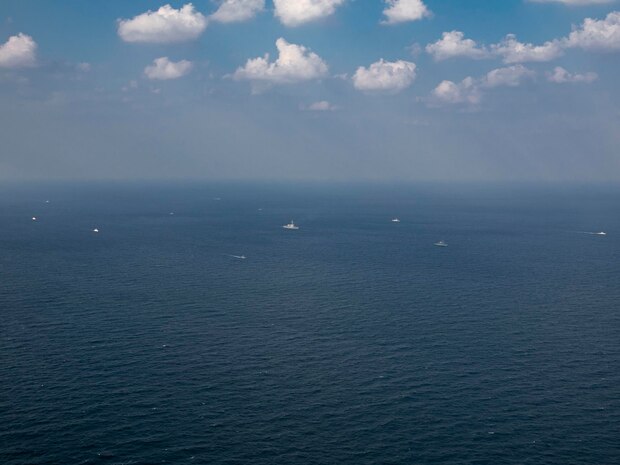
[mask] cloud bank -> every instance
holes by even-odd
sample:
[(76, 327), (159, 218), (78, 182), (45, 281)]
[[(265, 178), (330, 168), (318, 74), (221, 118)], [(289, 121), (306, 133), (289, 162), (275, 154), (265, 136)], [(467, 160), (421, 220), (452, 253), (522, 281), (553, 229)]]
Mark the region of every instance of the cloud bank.
[(531, 62), (549, 62), (563, 55), (566, 49), (577, 48), (594, 52), (613, 52), (620, 51), (620, 12), (614, 11), (608, 14), (605, 19), (600, 20), (587, 18), (566, 37), (550, 40), (541, 45), (519, 42), (514, 34), (508, 34), (501, 42), (491, 45), (489, 49), (482, 45), (477, 44), (474, 40), (466, 39), (463, 32), (455, 30), (448, 32), (444, 32), (441, 39), (426, 46), (426, 52), (432, 56), (435, 61), (440, 61), (460, 57), (476, 59), (499, 57), (507, 64), (511, 64)]

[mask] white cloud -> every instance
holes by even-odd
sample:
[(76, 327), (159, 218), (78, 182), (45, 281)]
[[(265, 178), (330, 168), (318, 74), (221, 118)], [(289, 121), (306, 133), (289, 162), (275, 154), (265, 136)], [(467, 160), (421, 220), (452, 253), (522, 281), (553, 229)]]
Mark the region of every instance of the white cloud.
[(419, 20), (425, 17), (431, 16), (431, 12), (424, 3), (423, 0), (384, 0), (387, 5), (383, 12), (387, 19), (382, 22), (384, 24), (395, 24), (399, 23)]
[(411, 85), (414, 81), (416, 77), (416, 63), (400, 60), (393, 62), (387, 62), (382, 59), (372, 64), (367, 68), (363, 67), (359, 67), (353, 76), (353, 83), (355, 88), (362, 91), (381, 92), (386, 92), (395, 93), (403, 90)]
[(345, 0), (273, 0), (275, 9), (274, 13), (284, 25), (294, 27), (304, 23), (314, 21), (332, 15), (340, 5), (344, 4)]
[[(547, 62), (555, 59), (563, 55), (566, 49), (579, 48), (590, 51), (609, 52), (620, 51), (620, 11), (615, 11), (608, 14), (606, 18), (601, 20), (587, 18), (566, 37), (545, 42), (541, 45), (519, 42), (514, 34), (509, 34), (501, 42), (490, 46), (490, 50), (470, 39), (465, 39), (464, 34), (459, 31), (444, 32), (442, 38), (436, 42), (426, 46), (426, 51), (438, 61), (460, 56), (478, 59), (494, 56), (501, 57), (506, 64), (513, 64), (531, 62)], [(582, 1), (567, 1), (562, 3), (578, 5), (586, 4), (586, 0)]]
[(483, 96), (483, 90), (500, 87), (517, 87), (525, 80), (535, 77), (535, 72), (521, 65), (515, 65), (509, 67), (494, 69), (481, 78), (475, 79), (469, 76), (459, 83), (446, 80), (442, 82), (432, 91), (430, 101), (431, 105), (444, 104), (458, 104), (475, 105), (479, 104)]
[(426, 51), (437, 61), (458, 57), (465, 57), (475, 59), (490, 58), (494, 56), (501, 57), (506, 64), (533, 62), (546, 62), (563, 55), (563, 40), (548, 41), (542, 45), (536, 45), (529, 43), (522, 43), (517, 40), (515, 35), (509, 33), (502, 42), (490, 46), (490, 50), (484, 45), (479, 45), (474, 40), (465, 39), (464, 32), (456, 31), (444, 32), (441, 39), (436, 42), (426, 46)]
[(268, 83), (286, 84), (321, 78), (327, 75), (328, 66), (319, 56), (302, 45), (290, 44), (284, 38), (279, 38), (276, 42), (278, 57), (276, 61), (270, 62), (270, 54), (248, 60), (244, 66), (237, 69), (232, 77), (236, 80), (260, 81)]
[(573, 30), (563, 43), (567, 47), (578, 47), (586, 50), (601, 51), (620, 51), (620, 11), (615, 11), (608, 14), (604, 20), (598, 20), (587, 18), (580, 27)]
[(193, 65), (190, 61), (184, 60), (177, 62), (173, 62), (168, 59), (168, 57), (161, 57), (154, 60), (153, 64), (146, 67), (144, 72), (147, 77), (152, 80), (168, 80), (180, 78), (188, 74), (192, 70)]
[(324, 100), (322, 101), (318, 101), (311, 104), (306, 108), (309, 111), (333, 111), (337, 109), (335, 108), (338, 108), (329, 102)]
[(549, 82), (558, 83), (558, 84), (567, 83), (592, 83), (598, 79), (598, 75), (593, 72), (588, 72), (584, 74), (571, 74), (565, 69), (561, 67), (556, 67), (553, 72), (547, 73), (547, 78)]
[(547, 42), (542, 45), (535, 45), (528, 43), (520, 43), (513, 34), (509, 34), (501, 43), (492, 45), (492, 49), (495, 54), (503, 57), (503, 61), (508, 64), (530, 62), (545, 62), (550, 61), (562, 55), (563, 53), (561, 42), (556, 40)]
[(477, 84), (473, 78), (468, 77), (458, 84), (452, 81), (444, 80), (432, 91), (432, 100), (438, 103), (449, 104), (462, 104), (477, 105), (480, 101), (482, 96)]
[(265, 9), (265, 0), (224, 0), (216, 12), (211, 15), (210, 18), (216, 21), (224, 23), (239, 22), (246, 21), (252, 18)]
[(440, 61), (456, 57), (466, 57), (476, 59), (481, 59), (489, 57), (489, 53), (485, 47), (481, 47), (473, 40), (464, 38), (464, 33), (455, 30), (450, 32), (444, 32), (441, 39), (434, 43), (426, 45), (426, 50), (436, 61)]
[(196, 39), (207, 28), (207, 20), (204, 15), (196, 11), (193, 4), (189, 3), (177, 10), (168, 5), (164, 5), (156, 11), (148, 11), (131, 19), (123, 19), (118, 21), (118, 33), (122, 40), (129, 42), (142, 42), (159, 43), (178, 42)]
[(503, 86), (510, 87), (517, 87), (525, 80), (534, 77), (536, 73), (522, 65), (516, 65), (492, 70), (483, 78), (482, 85), (490, 88)]
[(16, 68), (31, 67), (36, 64), (36, 55), (37, 45), (31, 36), (21, 33), (10, 37), (4, 44), (0, 44), (0, 68)]

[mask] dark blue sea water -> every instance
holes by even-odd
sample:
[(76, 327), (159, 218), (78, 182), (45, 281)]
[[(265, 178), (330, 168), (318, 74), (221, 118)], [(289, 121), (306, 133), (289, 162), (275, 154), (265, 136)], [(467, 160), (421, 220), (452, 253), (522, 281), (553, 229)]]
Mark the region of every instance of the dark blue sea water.
[[(188, 185), (122, 184), (9, 186), (0, 187), (0, 465), (71, 464), (509, 464), (620, 464), (620, 188), (607, 186), (501, 187), (441, 186), (192, 184)], [(292, 219), (302, 227), (299, 231), (285, 231), (280, 226)], [(448, 248), (433, 247), (437, 240), (446, 240)], [(584, 234), (606, 230), (607, 236)]]

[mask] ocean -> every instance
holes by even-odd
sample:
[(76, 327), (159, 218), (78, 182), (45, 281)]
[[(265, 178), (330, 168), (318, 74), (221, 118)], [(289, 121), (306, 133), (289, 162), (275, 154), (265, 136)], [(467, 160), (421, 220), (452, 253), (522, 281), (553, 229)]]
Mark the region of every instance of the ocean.
[[(77, 464), (454, 464), (611, 465), (620, 463), (620, 187), (614, 186), (560, 185), (386, 185), (380, 184), (140, 183), (7, 184), (0, 187), (0, 465)], [(295, 232), (281, 228), (292, 219), (301, 228)], [(433, 246), (442, 239), (449, 247)]]

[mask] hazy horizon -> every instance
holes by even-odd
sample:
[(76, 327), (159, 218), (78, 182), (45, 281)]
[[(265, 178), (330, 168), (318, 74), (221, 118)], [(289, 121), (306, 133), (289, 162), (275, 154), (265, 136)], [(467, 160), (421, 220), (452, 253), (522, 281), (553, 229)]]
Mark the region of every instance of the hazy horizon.
[(381, 1), (323, 0), (312, 3), (262, 0), (222, 1), (111, 1), (85, 4), (72, 0), (4, 0), (0, 9), (0, 180), (166, 179), (445, 182), (617, 182), (620, 178), (620, 2), (550, 0), (462, 1), (415, 0)]

